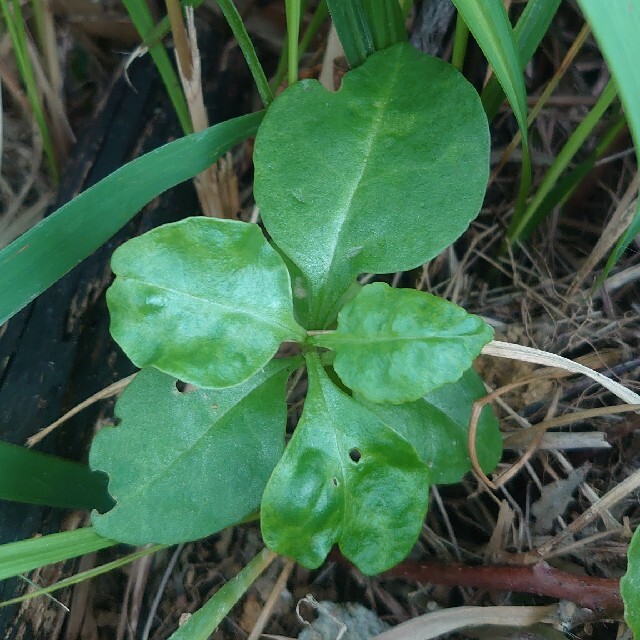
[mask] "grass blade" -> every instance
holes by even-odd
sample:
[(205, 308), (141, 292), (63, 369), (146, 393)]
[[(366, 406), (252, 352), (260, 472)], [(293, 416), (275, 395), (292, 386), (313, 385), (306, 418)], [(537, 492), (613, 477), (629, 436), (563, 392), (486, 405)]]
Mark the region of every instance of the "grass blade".
[(0, 580), (14, 577), (46, 565), (66, 560), (113, 546), (119, 543), (98, 535), (92, 527), (87, 527), (82, 529), (47, 535), (37, 538), (0, 545)]
[(380, 50), (402, 41), (407, 40), (407, 33), (401, 8), (397, 0), (362, 0), (363, 8), (369, 22), (375, 49)]
[(350, 67), (355, 68), (364, 62), (375, 50), (372, 33), (365, 13), (360, 0), (327, 0), (328, 7), (335, 27)]
[(0, 0), (0, 8), (5, 21), (12, 45), (17, 66), (26, 88), (27, 94), (39, 132), (42, 138), (45, 152), (53, 180), (57, 183), (59, 178), (55, 154), (40, 95), (28, 51), (27, 35), (25, 29), (25, 22), (19, 0), (13, 0), (12, 6), (13, 12), (9, 7), (8, 0)]
[(288, 71), (288, 79), (289, 85), (295, 84), (298, 79), (298, 49), (301, 13), (301, 0), (285, 0), (286, 8), (287, 30)]
[[(579, 0), (579, 4), (590, 25), (609, 67), (616, 81), (636, 150), (636, 154), (640, 156), (640, 76), (637, 70), (640, 55), (640, 0), (613, 0), (609, 2), (598, 0)], [(631, 224), (621, 238), (610, 257), (600, 280), (604, 279), (632, 241), (640, 231), (640, 206)]]
[(614, 81), (610, 80), (595, 105), (572, 134), (554, 160), (537, 190), (517, 224), (510, 226), (507, 236), (511, 242), (513, 238), (526, 239), (533, 230), (543, 219), (539, 214), (541, 206), (564, 172), (573, 158), (593, 131), (617, 95), (617, 90)]
[(513, 31), (502, 0), (452, 0), (491, 66), (510, 103), (522, 134), (522, 149), (523, 153), (521, 182), (515, 218), (519, 217), (531, 184), (531, 163), (528, 144), (528, 135), (526, 91)]
[(249, 588), (252, 584), (278, 555), (265, 548), (252, 559), (249, 563), (240, 573), (227, 583), (200, 609), (196, 612), (175, 632), (170, 636), (169, 640), (207, 640), (233, 607)]
[(93, 568), (73, 575), (46, 587), (27, 593), (15, 598), (0, 603), (0, 608), (20, 603), (38, 597), (49, 594), (55, 591), (72, 586), (79, 583), (93, 578), (108, 572), (122, 567), (148, 555), (155, 553), (165, 548), (167, 545), (152, 545), (118, 559)]
[(99, 247), (120, 229), (146, 204), (166, 190), (202, 172), (234, 146), (256, 132), (264, 114), (259, 112), (230, 120), (165, 145), (132, 161), (87, 190), (0, 251), (0, 325), (59, 279)]
[[(526, 66), (538, 47), (559, 7), (561, 0), (529, 0), (514, 29), (514, 36), (522, 71)], [(504, 99), (504, 93), (496, 76), (493, 76), (482, 92), (481, 96), (487, 117), (491, 121), (497, 113)]]
[[(462, 71), (468, 43), (469, 29), (460, 13), (458, 13), (456, 23), (451, 64), (460, 71)], [(491, 80), (495, 80), (495, 76), (493, 76)]]
[(96, 509), (103, 512), (111, 508), (114, 503), (107, 490), (107, 476), (103, 473), (91, 471), (88, 466), (31, 450), (10, 443), (0, 442), (0, 499), (33, 504), (74, 509)]
[[(148, 33), (146, 37), (142, 41), (141, 46), (149, 49), (153, 46), (159, 44), (166, 35), (172, 30), (168, 16), (164, 16)], [(195, 9), (204, 3), (204, 0), (181, 0), (180, 4), (183, 9), (189, 6), (193, 7)]]
[(234, 0), (218, 0), (218, 4), (238, 43), (252, 75), (264, 106), (268, 107), (273, 100), (273, 94), (252, 42), (240, 15), (233, 1)]
[[(160, 41), (151, 45), (148, 50), (160, 74), (168, 93), (184, 133), (189, 134), (193, 132), (191, 120), (186, 101), (177, 75), (167, 52)], [(155, 26), (150, 12), (145, 0), (123, 0), (126, 9), (143, 42), (154, 30)]]

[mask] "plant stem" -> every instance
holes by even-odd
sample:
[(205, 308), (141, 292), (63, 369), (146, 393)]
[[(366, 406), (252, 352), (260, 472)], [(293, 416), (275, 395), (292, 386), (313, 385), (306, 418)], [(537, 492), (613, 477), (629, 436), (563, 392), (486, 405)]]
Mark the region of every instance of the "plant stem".
[(528, 566), (487, 566), (445, 565), (434, 563), (403, 562), (382, 575), (390, 577), (399, 577), (421, 582), (450, 586), (473, 587), (490, 590), (507, 590), (568, 600), (577, 604), (581, 607), (617, 615), (623, 611), (623, 604), (619, 589), (619, 580), (572, 574), (553, 568), (544, 561)]
[(180, 4), (179, 0), (166, 0), (167, 13), (171, 27), (176, 53), (179, 59), (181, 70), (187, 80), (191, 82), (193, 75), (193, 63), (182, 12), (182, 8)]
[(298, 77), (298, 49), (300, 25), (301, 13), (301, 0), (286, 0), (287, 33), (288, 51), (288, 77), (289, 85), (296, 84)]
[(469, 33), (469, 29), (461, 14), (458, 12), (457, 16), (452, 57), (452, 65), (461, 72), (462, 70), (466, 53)]

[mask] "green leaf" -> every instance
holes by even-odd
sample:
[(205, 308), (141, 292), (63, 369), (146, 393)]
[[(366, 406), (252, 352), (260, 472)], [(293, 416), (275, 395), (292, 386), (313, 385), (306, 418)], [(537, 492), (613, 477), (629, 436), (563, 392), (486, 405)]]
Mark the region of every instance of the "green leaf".
[(231, 29), (250, 70), (264, 106), (268, 107), (273, 100), (273, 93), (267, 79), (263, 68), (258, 58), (255, 48), (247, 31), (241, 16), (232, 0), (218, 0), (218, 5)]
[(510, 103), (522, 135), (522, 146), (523, 154), (522, 171), (518, 201), (518, 209), (524, 205), (531, 183), (531, 162), (528, 144), (528, 133), (526, 91), (520, 60), (512, 28), (504, 5), (503, 0), (452, 0), (491, 66)]
[(169, 640), (208, 640), (222, 621), (260, 575), (274, 559), (275, 555), (264, 548), (236, 576), (225, 584), (198, 610), (192, 615), (170, 636)]
[(304, 338), (305, 334), (294, 319), (290, 278), (283, 261), (267, 241), (257, 225), (236, 221), (197, 217), (162, 226), (124, 244), (113, 254), (112, 267), (117, 277), (107, 293), (112, 335), (135, 364), (140, 367), (151, 366), (200, 387), (211, 388), (229, 387), (247, 380), (272, 358), (283, 341)]
[[(420, 459), (428, 465), (432, 484), (450, 484), (459, 482), (471, 466), (468, 450), (468, 430), (473, 402), (486, 395), (483, 383), (473, 368), (465, 372), (458, 381), (441, 386), (416, 402), (398, 405), (373, 403), (358, 397), (359, 401), (386, 423), (394, 425), (411, 442), (415, 444)], [(483, 410), (478, 421), (476, 439), (476, 452), (482, 469), (487, 473), (494, 470), (501, 457), (502, 441), (497, 419), (488, 405)]]
[(407, 34), (401, 9), (398, 0), (361, 0), (363, 8), (368, 20), (376, 50), (381, 50), (399, 42), (407, 40)]
[[(529, 0), (526, 5), (514, 29), (514, 34), (521, 70), (524, 70), (538, 47), (557, 11), (562, 0)], [(493, 75), (483, 90), (481, 95), (483, 104), (489, 120), (493, 120), (504, 98), (504, 94), (497, 77)]]
[(42, 453), (6, 442), (0, 442), (0, 499), (35, 504), (74, 509), (97, 509), (104, 512), (113, 506), (113, 501), (107, 491), (107, 477), (100, 473), (93, 472), (85, 465)]
[(345, 56), (350, 67), (354, 68), (362, 64), (375, 50), (370, 26), (360, 0), (326, 0), (332, 20), (345, 53)]
[(309, 389), (302, 416), (292, 438), (266, 487), (261, 508), (262, 533), (266, 544), (276, 552), (294, 558), (307, 568), (315, 568), (322, 563), (333, 544), (338, 542), (342, 553), (367, 574), (376, 574), (396, 564), (406, 556), (419, 535), (428, 500), (429, 474), (427, 466), (419, 460), (415, 448), (393, 427), (338, 389), (326, 375), (317, 354), (307, 353)]
[[(589, 23), (616, 82), (635, 145), (636, 155), (640, 156), (640, 81), (640, 76), (637, 69), (640, 56), (640, 0), (628, 0), (604, 3), (599, 0), (579, 0), (579, 4)], [(604, 278), (640, 231), (640, 204), (634, 219), (614, 250), (605, 268)]]
[[(185, 134), (192, 134), (193, 128), (190, 114), (187, 104), (179, 79), (165, 48), (161, 41), (155, 41), (148, 50), (159, 72), (182, 128)], [(146, 0), (123, 0), (126, 9), (142, 40), (147, 39), (155, 30), (154, 22)]]
[(143, 206), (168, 189), (202, 172), (235, 145), (255, 133), (264, 113), (255, 113), (222, 123), (163, 146), (129, 163), (78, 196), (0, 251), (0, 326), (12, 316), (97, 249), (129, 221)]
[(625, 620), (633, 633), (634, 638), (640, 637), (640, 527), (635, 530), (627, 552), (628, 562), (627, 571), (620, 581), (620, 590), (624, 605), (624, 614)]
[(90, 453), (90, 465), (109, 474), (109, 490), (117, 502), (115, 508), (103, 515), (93, 514), (93, 523), (100, 534), (131, 544), (140, 545), (153, 542), (169, 544), (200, 538), (238, 522), (257, 509), (266, 483), (284, 448), (284, 432), (286, 419), (285, 382), (293, 367), (299, 366), (299, 360), (276, 360), (244, 384), (221, 390), (197, 390), (190, 393), (179, 393), (174, 378), (151, 369), (141, 371), (125, 391), (116, 406), (116, 414), (121, 420), (120, 426), (103, 428), (93, 442)]
[(116, 542), (98, 535), (93, 527), (88, 527), (80, 529), (42, 536), (37, 538), (0, 545), (0, 580), (14, 577), (45, 565), (62, 561), (109, 547), (114, 546)]
[(415, 400), (444, 384), (454, 382), (469, 368), (482, 349), (493, 337), (493, 330), (479, 317), (468, 313), (459, 306), (430, 294), (412, 289), (395, 289), (384, 283), (378, 282), (366, 286), (339, 312), (337, 330), (310, 336), (309, 343), (335, 350), (334, 369), (345, 385), (373, 402), (405, 403)]
[(255, 150), (255, 195), (266, 227), (277, 245), (296, 263), (310, 283), (312, 328), (322, 328), (331, 307), (360, 272), (386, 273), (414, 268), (438, 254), (464, 231), (480, 209), (488, 176), (489, 138), (487, 123), (478, 95), (470, 84), (449, 64), (416, 51), (410, 44), (402, 43), (372, 55), (365, 64), (345, 76), (340, 92), (330, 93), (314, 80), (300, 82), (286, 90), (274, 101), (257, 136)]

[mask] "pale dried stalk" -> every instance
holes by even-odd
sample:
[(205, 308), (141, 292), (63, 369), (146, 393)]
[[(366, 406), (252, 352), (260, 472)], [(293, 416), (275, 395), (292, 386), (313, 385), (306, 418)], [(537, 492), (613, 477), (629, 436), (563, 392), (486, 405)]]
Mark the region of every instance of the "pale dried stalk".
[(118, 394), (133, 380), (137, 373), (135, 373), (118, 381), (96, 393), (74, 407), (60, 418), (45, 428), (41, 430), (29, 438), (26, 442), (26, 447), (31, 447), (37, 444), (53, 431), (68, 420), (86, 408), (99, 401)]
[(498, 341), (492, 341), (482, 349), (482, 354), (487, 355), (537, 364), (544, 366), (563, 369), (572, 373), (578, 373), (586, 376), (597, 382), (623, 401), (628, 404), (640, 404), (640, 396), (617, 382), (583, 365), (558, 355), (525, 346)]
[(258, 640), (260, 637), (270, 617), (280, 595), (284, 588), (295, 565), (295, 561), (291, 559), (286, 559), (282, 570), (262, 610), (259, 615), (253, 628), (247, 640)]
[[(228, 154), (214, 165), (196, 176), (194, 182), (204, 216), (234, 219), (240, 209), (240, 200), (238, 183), (233, 166), (231, 155)], [(184, 71), (176, 48), (176, 61), (179, 75), (187, 103), (195, 133), (201, 131), (209, 126), (208, 118), (203, 98), (201, 78), (201, 60), (197, 43), (197, 35), (195, 25), (193, 7), (186, 7), (187, 29), (186, 35), (191, 56), (191, 69)]]
[(567, 294), (567, 298), (571, 298), (576, 294), (586, 278), (591, 274), (599, 262), (606, 257), (630, 224), (637, 210), (638, 201), (637, 197), (640, 186), (640, 175), (637, 171), (634, 177), (620, 201), (609, 222), (601, 234), (596, 244), (575, 278)]
[(403, 623), (375, 637), (374, 640), (429, 640), (460, 629), (484, 625), (511, 627), (527, 627), (541, 622), (554, 623), (559, 623), (559, 609), (557, 605), (547, 606), (502, 606), (484, 607), (466, 606), (450, 608), (423, 615)]

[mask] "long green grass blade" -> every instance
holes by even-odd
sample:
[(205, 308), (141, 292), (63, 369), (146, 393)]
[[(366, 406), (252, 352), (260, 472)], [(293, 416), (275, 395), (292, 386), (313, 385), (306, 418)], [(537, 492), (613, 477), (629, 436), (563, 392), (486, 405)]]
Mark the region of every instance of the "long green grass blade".
[[(316, 9), (307, 28), (298, 45), (298, 62), (302, 57), (310, 46), (311, 42), (330, 13), (327, 6), (327, 0), (321, 0)], [(281, 52), (277, 68), (275, 73), (269, 85), (274, 89), (281, 85), (287, 73), (288, 67), (288, 40), (285, 40), (284, 46)]]
[(113, 561), (73, 575), (46, 587), (24, 594), (23, 595), (0, 603), (0, 608), (16, 604), (60, 590), (90, 579), (127, 565), (141, 558), (159, 551), (167, 547), (165, 545), (154, 545), (140, 550)]
[(519, 57), (512, 28), (502, 0), (452, 0), (491, 66), (511, 105), (522, 135), (522, 147), (523, 155), (521, 180), (515, 219), (521, 215), (523, 206), (531, 184), (531, 163), (528, 142), (526, 91)]
[(87, 257), (120, 229), (146, 204), (165, 191), (205, 170), (235, 145), (256, 133), (264, 114), (258, 112), (230, 120), (165, 145), (125, 165), (62, 207), (19, 238), (0, 251), (0, 325)]
[(375, 49), (380, 50), (407, 39), (407, 33), (401, 8), (399, 4), (398, 0), (362, 0), (362, 6), (369, 22)]
[[(538, 47), (559, 7), (561, 0), (529, 0), (514, 29), (514, 35), (522, 71), (526, 66)], [(481, 96), (489, 121), (493, 120), (499, 109), (505, 95), (496, 76), (493, 76), (482, 92)]]
[(266, 548), (259, 552), (240, 573), (227, 583), (200, 609), (195, 613), (175, 632), (170, 636), (169, 640), (207, 640), (233, 607), (249, 588), (252, 584), (277, 556)]
[(103, 512), (112, 507), (114, 503), (107, 490), (107, 476), (99, 472), (91, 471), (88, 466), (31, 450), (23, 447), (0, 441), (0, 499), (26, 503), (76, 509), (96, 509)]
[(351, 68), (355, 68), (364, 62), (368, 56), (375, 52), (373, 37), (367, 18), (360, 0), (327, 0), (328, 7), (339, 38), (344, 50), (347, 61)]
[[(607, 3), (600, 0), (579, 0), (579, 4), (589, 23), (610, 69), (616, 81), (636, 150), (636, 154), (640, 157), (640, 74), (638, 74), (638, 62), (640, 58), (640, 0), (611, 0)], [(608, 261), (602, 279), (606, 276), (629, 245), (640, 231), (640, 205), (632, 223), (621, 238)]]
[(268, 107), (273, 100), (273, 94), (252, 42), (240, 15), (233, 1), (234, 0), (218, 0), (218, 4), (238, 43), (252, 75), (264, 106)]
[(37, 538), (0, 545), (0, 580), (17, 576), (46, 565), (66, 560), (113, 546), (119, 543), (98, 535), (92, 527), (88, 527), (71, 531), (47, 535)]
[(287, 41), (288, 63), (288, 77), (289, 85), (296, 84), (298, 77), (298, 50), (300, 26), (301, 14), (301, 0), (285, 0), (287, 25)]
[(0, 0), (0, 8), (5, 21), (12, 45), (17, 66), (25, 86), (28, 99), (32, 109), (37, 126), (43, 141), (43, 145), (53, 180), (57, 183), (59, 177), (54, 148), (48, 127), (40, 95), (28, 51), (28, 43), (20, 0), (13, 0), (11, 10), (8, 0)]
[(542, 220), (540, 213), (541, 206), (583, 144), (591, 134), (618, 94), (614, 80), (610, 80), (594, 106), (572, 134), (554, 160), (533, 197), (516, 225), (511, 225), (506, 235), (510, 240), (514, 238), (525, 240)]
[[(192, 122), (180, 82), (167, 52), (162, 43), (158, 42), (149, 47), (149, 52), (160, 74), (184, 133), (189, 134), (193, 132)], [(126, 9), (143, 42), (155, 28), (154, 22), (145, 0), (123, 0)]]

